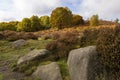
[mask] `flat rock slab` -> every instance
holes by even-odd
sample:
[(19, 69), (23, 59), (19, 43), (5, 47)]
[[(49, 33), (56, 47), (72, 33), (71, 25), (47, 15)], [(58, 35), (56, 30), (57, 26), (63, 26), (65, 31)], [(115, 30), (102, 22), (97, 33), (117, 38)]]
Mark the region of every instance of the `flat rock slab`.
[(32, 51), (31, 51), (27, 54), (19, 59), (17, 63), (18, 65), (21, 64), (32, 61), (33, 60), (40, 58), (38, 59), (40, 60), (44, 58), (50, 54), (50, 52), (48, 50), (44, 49), (36, 50), (36, 49)]
[(96, 71), (99, 66), (98, 64), (99, 64), (97, 60), (99, 60), (98, 57), (97, 50), (96, 52), (96, 47), (94, 46), (91, 46), (87, 47), (78, 49), (72, 50), (69, 55), (68, 62), (67, 62), (70, 74), (71, 80), (95, 80), (96, 72)]
[(38, 78), (42, 80), (62, 80), (62, 79), (59, 66), (58, 65), (56, 62), (52, 62), (54, 63), (47, 64), (49, 65), (39, 66), (36, 71), (32, 74), (35, 78)]

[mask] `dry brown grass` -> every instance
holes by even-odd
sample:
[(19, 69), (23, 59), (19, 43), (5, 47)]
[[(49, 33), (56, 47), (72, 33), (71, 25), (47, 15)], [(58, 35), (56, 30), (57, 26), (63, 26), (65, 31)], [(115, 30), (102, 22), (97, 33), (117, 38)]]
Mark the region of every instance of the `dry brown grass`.
[(35, 39), (33, 38), (37, 39), (39, 37), (41, 37), (46, 36), (52, 39), (55, 39), (59, 37), (59, 35), (60, 35), (67, 32), (74, 32), (72, 33), (77, 32), (79, 34), (81, 34), (85, 31), (83, 30), (90, 29), (95, 29), (93, 28), (98, 29), (102, 27), (110, 27), (114, 28), (116, 26), (114, 25), (101, 25), (99, 26), (93, 26), (95, 27), (87, 26), (76, 26), (69, 28), (65, 28), (60, 30), (56, 29), (52, 29), (40, 31), (34, 32), (21, 32), (11, 31), (9, 30), (0, 32), (2, 34), (0, 35), (4, 35), (2, 36), (6, 38), (4, 39), (8, 39), (9, 38), (13, 40), (22, 39), (20, 38), (27, 39)]

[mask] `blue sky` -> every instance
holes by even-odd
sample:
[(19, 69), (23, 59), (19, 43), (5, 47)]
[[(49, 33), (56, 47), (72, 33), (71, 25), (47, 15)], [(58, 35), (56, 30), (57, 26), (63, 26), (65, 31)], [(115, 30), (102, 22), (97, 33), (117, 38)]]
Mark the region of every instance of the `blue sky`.
[(120, 18), (120, 7), (119, 2), (120, 4), (120, 0), (0, 0), (0, 21), (9, 21), (20, 20), (25, 17), (29, 17), (33, 15), (37, 15), (39, 16), (46, 15), (50, 15), (52, 10), (59, 6), (63, 6), (63, 7), (67, 6), (68, 7), (72, 10), (73, 14), (79, 14), (85, 18), (86, 19), (87, 19), (93, 15), (94, 14), (98, 14), (101, 20), (102, 19), (113, 20), (117, 18)]

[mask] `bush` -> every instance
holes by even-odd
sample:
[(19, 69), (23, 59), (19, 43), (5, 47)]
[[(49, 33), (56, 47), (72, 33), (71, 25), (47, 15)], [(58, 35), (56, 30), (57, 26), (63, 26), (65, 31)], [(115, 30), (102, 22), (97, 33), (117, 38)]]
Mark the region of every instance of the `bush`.
[(81, 48), (82, 47), (93, 45), (97, 45), (97, 49), (100, 54), (101, 52), (103, 62), (105, 66), (109, 67), (110, 68), (117, 68), (115, 69), (119, 68), (120, 70), (120, 64), (119, 66), (120, 60), (119, 62), (120, 56), (119, 57), (120, 53), (119, 55), (120, 49), (120, 43), (119, 45), (120, 39), (120, 35), (119, 37), (120, 33), (120, 26), (116, 26), (115, 28), (110, 28), (106, 27), (108, 28), (93, 29), (88, 29), (83, 32), (84, 34), (81, 39), (80, 44)]
[(60, 37), (60, 33), (59, 32), (55, 32), (51, 34), (51, 39), (55, 40), (59, 38)]
[(4, 36), (1, 32), (0, 34), (0, 40), (5, 38), (4, 37)]
[(110, 68), (120, 69), (120, 43), (119, 45), (120, 41), (120, 35), (119, 37), (120, 33), (120, 26), (116, 26), (118, 27), (113, 28), (115, 29), (111, 28), (104, 29), (100, 32), (99, 36), (100, 36), (98, 39), (97, 44), (97, 48), (98, 52), (102, 54), (102, 59), (104, 63), (104, 65), (109, 67)]
[(67, 7), (63, 8), (65, 7), (57, 7), (57, 8), (53, 10), (51, 14), (50, 23), (52, 26), (53, 27), (57, 27), (59, 29), (66, 27), (64, 26), (69, 26), (71, 24), (72, 18), (72, 13)]
[(83, 16), (77, 15), (74, 14), (72, 18), (72, 24), (73, 26), (78, 25), (80, 25), (84, 24), (84, 21), (82, 17)]
[(93, 15), (90, 19), (90, 26), (98, 26), (99, 24), (99, 19), (98, 15)]
[(83, 32), (83, 36), (81, 38), (80, 42), (80, 46), (83, 47), (92, 45), (96, 45), (97, 38), (100, 37), (98, 35), (100, 30), (98, 29), (87, 29)]
[(7, 30), (2, 33), (6, 40), (12, 41), (20, 39), (18, 35), (17, 36), (17, 32), (8, 30)]
[(5, 32), (4, 30), (1, 34), (4, 40), (5, 39), (11, 41), (13, 41), (21, 39), (26, 39), (24, 40), (31, 39), (37, 39), (37, 36), (33, 35), (35, 34), (31, 32), (19, 32), (7, 30)]
[(78, 38), (76, 33), (70, 32), (65, 32), (67, 33), (62, 33), (61, 35), (57, 40), (53, 41), (46, 46), (46, 49), (52, 52), (53, 54), (54, 61), (55, 60), (57, 60), (61, 58), (66, 58), (67, 60), (68, 55), (70, 50), (77, 48), (77, 47), (79, 43), (79, 38)]
[(20, 39), (26, 39), (24, 40), (33, 39), (37, 39), (37, 36), (33, 35), (35, 34), (31, 32), (19, 32), (21, 33), (17, 33)]
[(97, 45), (97, 50), (101, 55), (101, 61), (104, 66), (109, 73), (112, 73), (112, 75), (116, 76), (115, 79), (116, 80), (120, 80), (116, 78), (119, 78), (120, 72), (120, 26), (116, 26), (113, 30), (113, 28), (108, 28), (101, 30), (99, 35), (100, 37), (98, 38)]

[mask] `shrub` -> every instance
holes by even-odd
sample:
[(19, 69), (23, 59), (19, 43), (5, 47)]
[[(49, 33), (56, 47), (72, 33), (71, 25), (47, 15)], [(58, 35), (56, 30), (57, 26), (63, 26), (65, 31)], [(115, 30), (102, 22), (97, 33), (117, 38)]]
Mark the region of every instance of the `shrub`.
[(60, 37), (60, 33), (59, 32), (55, 32), (51, 34), (51, 39), (55, 40), (59, 38)]
[(24, 40), (31, 39), (37, 39), (37, 36), (33, 35), (35, 34), (31, 32), (19, 32), (7, 30), (5, 32), (4, 30), (1, 34), (4, 40), (5, 39), (11, 41), (13, 41), (21, 39), (26, 39)]
[(79, 42), (79, 38), (78, 38), (76, 33), (68, 32), (64, 33), (62, 33), (62, 34), (57, 40), (53, 41), (46, 46), (46, 49), (52, 52), (53, 54), (54, 61), (55, 60), (57, 60), (61, 58), (66, 58), (67, 60), (68, 55), (70, 50), (77, 48), (76, 46), (77, 46)]
[(119, 77), (120, 73), (120, 26), (116, 26), (113, 30), (113, 28), (108, 28), (101, 30), (99, 35), (100, 37), (98, 38), (97, 45), (97, 50), (101, 55), (101, 61), (104, 66), (105, 66), (106, 70), (110, 71), (109, 72), (109, 73), (113, 73), (111, 74), (117, 76), (115, 77), (116, 79), (114, 80), (120, 80), (116, 78)]
[(50, 22), (52, 26), (53, 27), (57, 27), (59, 29), (64, 28), (64, 26), (69, 26), (71, 24), (72, 18), (72, 13), (67, 7), (63, 8), (65, 7), (58, 7), (52, 11), (51, 15)]
[(97, 44), (97, 48), (98, 52), (102, 54), (103, 62), (104, 60), (104, 65), (108, 66), (110, 68), (117, 68), (115, 69), (119, 68), (120, 70), (120, 60), (119, 62), (120, 58), (120, 43), (119, 45), (120, 41), (120, 35), (119, 37), (120, 33), (120, 26), (117, 26), (117, 27), (113, 29), (114, 28), (110, 28), (104, 29), (102, 30), (99, 35), (100, 37), (98, 39)]
[(80, 42), (80, 46), (83, 47), (92, 45), (96, 45), (97, 38), (100, 36), (98, 36), (99, 32), (99, 29), (87, 29), (83, 32), (83, 36), (81, 38)]
[(73, 26), (78, 25), (80, 25), (84, 24), (84, 20), (83, 20), (82, 16), (73, 14), (72, 20), (72, 24)]
[(4, 37), (4, 36), (1, 32), (0, 34), (0, 40), (5, 38)]
[(93, 15), (90, 19), (90, 26), (98, 26), (99, 24), (99, 19), (98, 15)]
[(17, 36), (17, 32), (8, 30), (7, 30), (2, 33), (6, 40), (12, 41), (20, 39), (18, 35)]
[(26, 39), (24, 40), (33, 39), (37, 39), (37, 36), (33, 35), (35, 34), (31, 32), (19, 32), (21, 33), (17, 33), (20, 39)]

